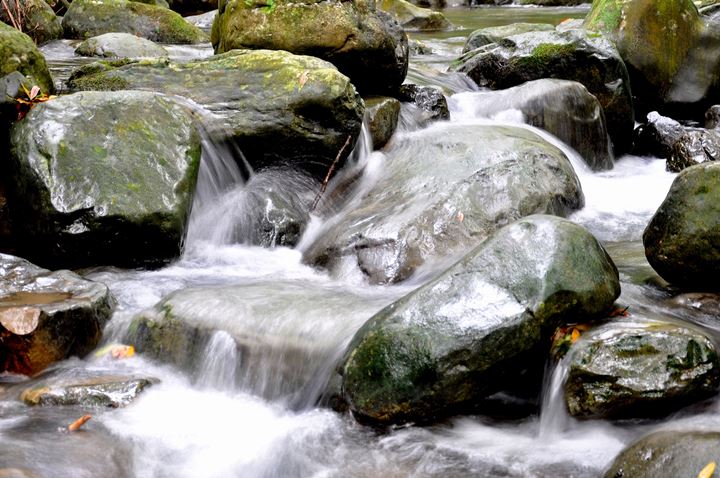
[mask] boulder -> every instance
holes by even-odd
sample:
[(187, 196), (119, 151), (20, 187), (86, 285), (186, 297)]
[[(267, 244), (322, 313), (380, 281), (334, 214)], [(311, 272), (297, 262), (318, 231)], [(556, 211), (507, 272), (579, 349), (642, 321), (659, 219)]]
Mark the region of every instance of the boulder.
[(401, 105), (397, 99), (385, 97), (372, 97), (365, 99), (366, 111), (366, 116), (368, 120), (370, 132), (373, 144), (373, 149), (379, 149), (386, 145), (394, 133), (397, 127), (399, 119)]
[(643, 437), (623, 450), (616, 458), (604, 475), (605, 478), (653, 478), (662, 476), (673, 477), (699, 477), (702, 470), (711, 462), (720, 462), (720, 432), (705, 430), (666, 430), (657, 431)]
[(541, 79), (528, 82), (516, 87), (498, 91), (461, 93), (450, 99), (461, 109), (471, 108), (474, 116), (492, 117), (507, 110), (517, 110), (521, 112), (526, 123), (543, 129), (554, 135), (577, 151), (594, 171), (613, 169), (614, 160), (609, 141), (605, 119), (602, 108), (595, 96), (591, 95), (583, 85), (574, 81), (547, 79)]
[(669, 323), (624, 323), (616, 321), (586, 334), (571, 347), (566, 359), (569, 371), (564, 390), (568, 411), (572, 416), (584, 418), (617, 418), (657, 416), (674, 412), (681, 406), (712, 396), (720, 386), (720, 363), (714, 343), (704, 334), (691, 328)]
[(32, 83), (40, 87), (42, 93), (51, 94), (55, 92), (54, 84), (44, 58), (30, 37), (7, 25), (0, 23), (0, 78), (16, 70), (26, 76)]
[(704, 116), (705, 118), (705, 129), (718, 129), (720, 126), (720, 105), (713, 105), (706, 111)]
[(670, 155), (667, 159), (667, 171), (678, 172), (688, 167), (695, 165), (717, 160), (720, 156), (720, 132), (712, 130), (695, 129), (697, 130), (688, 130), (677, 139), (672, 147)]
[[(116, 68), (106, 64), (95, 64), (74, 72), (68, 83), (72, 90), (121, 89), (142, 89), (187, 97), (215, 114), (220, 120), (211, 133), (219, 140), (230, 140), (237, 143), (254, 169), (281, 164), (300, 167), (323, 179), (349, 136), (353, 145), (360, 133), (364, 109), (363, 102), (348, 78), (337, 71), (330, 63), (314, 58), (281, 51), (255, 50), (239, 50), (209, 58), (185, 63), (174, 63), (161, 60), (128, 63)], [(351, 148), (346, 148), (336, 168), (341, 167)]]
[[(0, 8), (0, 21), (12, 26), (14, 21), (20, 21), (22, 31), (27, 33), (37, 44), (41, 44), (61, 38), (63, 34), (63, 30), (61, 22), (51, 7), (43, 0), (18, 0), (18, 2), (12, 1), (6, 1), (8, 9)], [(18, 5), (20, 9), (18, 13)]]
[(337, 0), (318, 2), (311, 0), (299, 2), (284, 0), (264, 1), (227, 0), (220, 2), (218, 13), (212, 29), (212, 43), (217, 54), (241, 48), (283, 50), (297, 54), (314, 56), (331, 62), (344, 74), (348, 76), (361, 92), (367, 94), (385, 94), (395, 91), (404, 81), (408, 66), (408, 39), (403, 29), (386, 13), (375, 9), (375, 2), (364, 0), (341, 1)]
[(551, 24), (537, 23), (514, 23), (510, 24), (483, 28), (473, 31), (466, 40), (462, 52), (466, 53), (477, 48), (494, 43), (500, 43), (504, 39), (511, 36), (534, 31), (554, 31), (555, 27)]
[(106, 285), (84, 279), (72, 272), (65, 270), (53, 272), (38, 267), (18, 257), (0, 254), (0, 336), (4, 345), (0, 348), (0, 371), (30, 375), (37, 373), (53, 363), (71, 356), (83, 356), (96, 347), (100, 340), (102, 328), (111, 316), (114, 301)]
[(630, 83), (626, 68), (614, 46), (602, 36), (588, 34), (579, 30), (561, 31), (534, 31), (507, 37), (500, 41), (471, 51), (462, 56), (452, 69), (468, 74), (479, 86), (494, 89), (505, 89), (529, 81), (544, 78), (552, 78), (576, 81), (584, 85), (590, 93), (596, 96), (603, 108), (609, 132), (616, 155), (627, 151), (631, 145), (634, 117)]
[(207, 36), (201, 30), (187, 22), (177, 13), (165, 8), (127, 0), (73, 0), (62, 22), (66, 38), (85, 39), (113, 32), (124, 32), (162, 43), (189, 44), (207, 42)]
[(685, 134), (686, 130), (680, 123), (675, 120), (661, 115), (654, 111), (647, 114), (647, 122), (639, 126), (635, 131), (635, 138), (633, 148), (633, 153), (637, 155), (649, 155), (658, 157), (664, 159), (668, 159), (672, 152), (674, 144)]
[(305, 250), (304, 261), (333, 270), (347, 260), (356, 263), (372, 283), (390, 283), (404, 280), (423, 264), (461, 253), (478, 244), (496, 229), (516, 219), (535, 213), (565, 214), (583, 206), (583, 194), (572, 166), (561, 151), (523, 128), (439, 123), (429, 128), (395, 138), (377, 175), (379, 179), (336, 219), (328, 222), (315, 241)]
[(217, 9), (215, 8), (214, 10), (201, 14), (197, 15), (185, 16), (185, 20), (196, 26), (206, 32), (210, 32), (212, 25), (217, 14)]
[(108, 264), (123, 266), (154, 265), (165, 263), (179, 255), (186, 221), (191, 205), (200, 158), (200, 138), (187, 107), (168, 97), (150, 92), (123, 91), (119, 92), (84, 92), (63, 96), (34, 107), (24, 120), (15, 124), (11, 131), (11, 195), (15, 200), (18, 232), (23, 238), (23, 251), (42, 263), (77, 266)]
[(166, 57), (168, 54), (167, 50), (151, 41), (128, 33), (108, 33), (90, 38), (84, 41), (75, 49), (75, 53), (82, 56), (90, 56), (110, 58), (141, 58)]
[(617, 269), (597, 240), (583, 228), (566, 220), (551, 216), (530, 216), (502, 228), (440, 276), (377, 313), (355, 334), (341, 363), (342, 391), (350, 409), (359, 420), (384, 425), (417, 421), (424, 422), (473, 409), (481, 399), (518, 379), (520, 370), (530, 364), (541, 364), (553, 329), (567, 320), (590, 320), (606, 313), (620, 293)]
[(720, 266), (720, 163), (712, 162), (690, 167), (682, 171), (675, 179), (666, 198), (650, 221), (643, 235), (646, 257), (653, 268), (666, 280), (674, 285), (685, 289), (708, 290), (720, 291), (720, 284), (717, 279), (717, 271)]
[(430, 9), (417, 6), (405, 0), (382, 0), (376, 5), (382, 10), (392, 15), (405, 30), (424, 31), (433, 31), (449, 29), (452, 26), (442, 13)]

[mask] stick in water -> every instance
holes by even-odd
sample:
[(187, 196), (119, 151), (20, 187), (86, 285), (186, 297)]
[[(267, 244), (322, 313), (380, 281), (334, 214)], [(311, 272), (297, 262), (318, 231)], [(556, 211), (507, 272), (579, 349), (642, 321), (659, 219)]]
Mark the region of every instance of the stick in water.
[(91, 419), (91, 415), (85, 415), (75, 421), (66, 428), (70, 432), (76, 431), (82, 427), (85, 423)]
[(321, 188), (316, 196), (312, 206), (310, 212), (314, 211), (326, 189), (329, 181), (338, 162), (345, 148), (349, 145), (351, 140), (351, 136), (348, 136), (346, 142), (342, 147), (331, 165), (325, 178), (322, 184)]

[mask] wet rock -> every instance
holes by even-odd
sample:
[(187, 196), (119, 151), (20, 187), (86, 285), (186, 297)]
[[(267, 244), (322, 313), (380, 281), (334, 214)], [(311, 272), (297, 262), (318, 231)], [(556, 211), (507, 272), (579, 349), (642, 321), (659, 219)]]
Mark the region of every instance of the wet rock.
[(408, 41), (405, 32), (390, 15), (375, 8), (375, 2), (364, 0), (316, 2), (312, 0), (301, 1), (276, 0), (271, 3), (263, 1), (228, 0), (220, 2), (218, 15), (212, 27), (212, 42), (217, 54), (240, 48), (284, 50), (297, 54), (314, 56), (333, 63), (341, 72), (349, 77), (358, 90), (365, 94), (385, 94), (395, 91), (404, 81), (408, 66)]
[(691, 477), (697, 476), (709, 462), (718, 462), (720, 458), (720, 432), (703, 430), (668, 430), (655, 432), (645, 436), (629, 446), (619, 454), (604, 475), (605, 478), (653, 478), (661, 476), (674, 477), (686, 476)]
[[(56, 15), (52, 8), (44, 0), (19, 0), (18, 2), (10, 1), (6, 2), (8, 9), (0, 8), (0, 21), (12, 26), (12, 20), (8, 14), (8, 10), (12, 15), (13, 19), (22, 19), (21, 22), (22, 31), (28, 34), (38, 45), (61, 38), (63, 34), (63, 29), (60, 20)], [(19, 5), (20, 12), (16, 9)]]
[(119, 92), (84, 92), (60, 97), (34, 107), (23, 121), (15, 124), (11, 132), (11, 149), (12, 197), (17, 199), (14, 214), (24, 219), (18, 224), (17, 233), (23, 235), (23, 254), (40, 263), (74, 267), (107, 264), (129, 266), (161, 264), (179, 255), (185, 225), (192, 201), (200, 156), (200, 138), (187, 107), (168, 97), (148, 92), (123, 91)]
[[(154, 62), (133, 62), (114, 68), (110, 65), (96, 64), (76, 71), (69, 80), (69, 87), (75, 90), (96, 89), (137, 89), (162, 92), (187, 97), (216, 114), (221, 119), (214, 136), (236, 142), (254, 169), (277, 165), (299, 166), (322, 180), (349, 136), (353, 145), (361, 130), (364, 107), (360, 97), (347, 77), (338, 72), (330, 63), (314, 58), (277, 51), (237, 51), (186, 63), (175, 63), (158, 60)], [(336, 168), (341, 167), (351, 148), (347, 148)]]
[(534, 23), (513, 23), (508, 25), (489, 27), (476, 30), (467, 38), (462, 52), (466, 53), (477, 48), (494, 43), (500, 43), (504, 39), (511, 36), (534, 31), (552, 31), (556, 29), (552, 24)]
[(35, 374), (55, 362), (71, 356), (82, 356), (90, 352), (99, 342), (102, 328), (110, 317), (114, 302), (107, 287), (102, 284), (83, 279), (70, 271), (49, 272), (17, 257), (0, 254), (0, 334), (3, 344), (0, 350), (0, 372)]
[(672, 152), (673, 146), (681, 137), (686, 132), (686, 128), (676, 121), (670, 118), (663, 116), (656, 112), (650, 112), (647, 116), (647, 122), (639, 126), (635, 131), (635, 137), (633, 153), (637, 155), (650, 155), (665, 159), (669, 158)]
[(76, 54), (84, 56), (93, 56), (109, 58), (129, 58), (152, 57), (164, 57), (168, 56), (167, 50), (149, 40), (127, 33), (109, 33), (90, 38), (81, 43), (75, 50)]
[(0, 78), (16, 70), (26, 76), (33, 84), (37, 84), (41, 89), (42, 93), (50, 94), (56, 91), (50, 73), (43, 56), (37, 48), (31, 38), (8, 25), (0, 22)]
[(412, 103), (421, 113), (420, 123), (426, 124), (432, 121), (443, 120), (449, 120), (450, 116), (447, 101), (443, 93), (439, 88), (427, 86), (420, 86), (412, 84), (405, 84), (400, 87), (398, 91), (397, 98), (402, 102)]
[(544, 78), (552, 78), (576, 81), (584, 85), (590, 93), (597, 97), (604, 111), (610, 136), (613, 143), (615, 155), (627, 151), (631, 145), (634, 117), (629, 77), (623, 62), (614, 46), (602, 36), (589, 34), (579, 30), (561, 31), (534, 31), (507, 37), (500, 41), (471, 51), (462, 56), (452, 69), (468, 74), (479, 86), (494, 89), (505, 89), (529, 81)]
[(309, 263), (334, 269), (347, 260), (356, 263), (372, 283), (390, 283), (405, 280), (421, 265), (466, 251), (479, 243), (496, 229), (524, 216), (537, 213), (565, 214), (583, 205), (583, 197), (578, 180), (567, 158), (557, 149), (527, 130), (511, 127), (449, 125), (441, 123), (428, 129), (395, 138), (375, 184), (364, 193), (352, 210), (344, 211), (340, 220), (329, 223), (305, 252), (304, 260)]
[(643, 234), (643, 241), (647, 258), (652, 267), (667, 281), (683, 289), (708, 290), (720, 290), (716, 272), (720, 267), (720, 163), (712, 162), (690, 167), (682, 171), (675, 179), (666, 198), (654, 215)]
[(674, 172), (678, 172), (688, 167), (695, 165), (717, 160), (720, 156), (720, 132), (712, 130), (689, 130), (682, 134), (672, 146), (671, 153), (667, 160), (667, 170)]
[(384, 97), (365, 98), (366, 114), (369, 122), (370, 132), (373, 142), (373, 149), (379, 149), (386, 145), (397, 128), (400, 112), (400, 103), (397, 99)]
[(417, 6), (405, 0), (383, 0), (378, 3), (378, 8), (392, 15), (404, 29), (408, 30), (425, 31), (434, 31), (447, 29), (452, 26), (442, 13), (425, 8)]
[(651, 323), (641, 325), (616, 322), (589, 333), (572, 346), (566, 359), (569, 365), (568, 377), (565, 386), (565, 398), (569, 413), (575, 417), (590, 418), (644, 417), (667, 414), (675, 411), (681, 406), (712, 396), (720, 386), (720, 363), (715, 346), (709, 338), (700, 332), (689, 328), (671, 324)]
[(706, 111), (704, 116), (705, 118), (705, 129), (717, 129), (720, 125), (720, 105), (713, 105)]
[(429, 55), (433, 53), (432, 48), (425, 43), (417, 40), (411, 39), (409, 42), (409, 49), (410, 55)]
[(204, 31), (208, 32), (210, 31), (216, 15), (217, 15), (217, 10), (213, 10), (199, 15), (184, 16), (185, 20), (203, 30)]
[(472, 107), (474, 114), (489, 117), (508, 110), (517, 110), (521, 112), (526, 123), (548, 131), (576, 150), (594, 171), (613, 169), (614, 160), (610, 145), (603, 111), (597, 99), (580, 83), (563, 80), (542, 79), (528, 82), (516, 87), (494, 92), (476, 92), (459, 94), (455, 97), (461, 109), (466, 97), (473, 97)]
[(686, 293), (675, 296), (667, 302), (674, 306), (697, 311), (703, 314), (714, 317), (720, 317), (720, 294), (706, 293)]
[(566, 320), (591, 319), (607, 312), (620, 292), (617, 270), (603, 248), (589, 232), (566, 220), (550, 216), (531, 216), (504, 227), (437, 278), (380, 311), (359, 330), (348, 347), (341, 366), (344, 396), (355, 416), (362, 421), (385, 424), (435, 420), (441, 416), (466, 412), (480, 400), (520, 377), (518, 372), (530, 364), (543, 362), (542, 355), (552, 330)]
[(85, 39), (112, 32), (124, 32), (162, 43), (188, 44), (206, 42), (208, 37), (201, 30), (187, 22), (178, 14), (165, 8), (132, 1), (120, 0), (74, 0), (64, 17), (62, 23), (66, 38)]

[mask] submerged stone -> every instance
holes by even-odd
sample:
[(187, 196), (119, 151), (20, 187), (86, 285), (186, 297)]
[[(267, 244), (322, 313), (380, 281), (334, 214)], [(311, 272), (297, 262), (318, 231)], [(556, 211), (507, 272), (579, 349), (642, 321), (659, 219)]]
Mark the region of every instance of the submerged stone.
[(93, 56), (111, 58), (115, 58), (164, 57), (169, 56), (167, 50), (151, 41), (128, 33), (106, 33), (83, 41), (75, 50), (76, 54), (84, 56)]

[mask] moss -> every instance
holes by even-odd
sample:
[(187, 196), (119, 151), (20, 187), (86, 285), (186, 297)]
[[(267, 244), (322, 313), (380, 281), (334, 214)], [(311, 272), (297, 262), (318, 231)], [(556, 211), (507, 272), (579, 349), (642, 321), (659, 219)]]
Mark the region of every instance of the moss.
[(521, 68), (543, 69), (547, 67), (551, 62), (555, 62), (572, 56), (577, 49), (572, 43), (540, 43), (531, 51), (530, 55), (519, 57), (514, 60), (515, 65)]
[(115, 91), (127, 89), (129, 85), (128, 81), (122, 78), (115, 76), (109, 76), (103, 73), (97, 73), (73, 79), (69, 84), (73, 89), (80, 90), (109, 91)]

